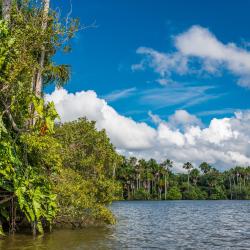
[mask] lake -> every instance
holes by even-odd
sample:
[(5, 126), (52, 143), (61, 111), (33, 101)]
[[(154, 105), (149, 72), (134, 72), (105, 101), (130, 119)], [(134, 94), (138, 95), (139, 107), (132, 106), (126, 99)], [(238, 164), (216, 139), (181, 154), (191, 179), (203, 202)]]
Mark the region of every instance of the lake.
[(119, 202), (114, 202), (111, 207), (117, 218), (117, 224), (113, 226), (93, 227), (80, 230), (57, 230), (52, 233), (33, 239), (32, 236), (22, 235), (12, 236), (0, 241), (0, 249), (7, 250), (55, 250), (108, 249), (210, 249), (250, 249), (250, 201), (123, 201)]

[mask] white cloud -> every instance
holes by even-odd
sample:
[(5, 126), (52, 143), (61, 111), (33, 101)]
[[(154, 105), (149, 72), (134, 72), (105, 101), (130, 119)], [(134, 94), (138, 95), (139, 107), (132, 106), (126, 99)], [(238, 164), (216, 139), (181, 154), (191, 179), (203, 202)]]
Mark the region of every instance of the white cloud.
[(250, 86), (250, 53), (248, 50), (238, 47), (235, 43), (224, 44), (217, 39), (209, 30), (200, 26), (193, 26), (187, 31), (179, 35), (175, 39), (175, 45), (179, 52), (186, 56), (190, 57), (191, 56), (200, 58), (207, 62), (212, 66), (223, 66), (234, 74), (240, 77), (238, 83), (243, 86)]
[[(105, 129), (111, 140), (118, 150), (128, 155), (135, 155), (139, 157), (151, 158), (152, 157), (160, 161), (167, 157), (175, 161), (178, 168), (186, 161), (191, 161), (195, 164), (199, 164), (202, 161), (207, 161), (212, 164), (221, 169), (231, 167), (237, 164), (244, 165), (250, 165), (250, 111), (240, 112), (236, 113), (232, 118), (212, 119), (208, 127), (204, 128), (202, 127), (198, 118), (184, 110), (178, 111), (167, 120), (163, 121), (157, 116), (151, 113), (151, 117), (156, 119), (157, 124), (157, 128), (151, 127), (145, 123), (137, 122), (132, 119), (119, 114), (102, 99), (98, 98), (94, 91), (83, 91), (73, 94), (68, 92), (64, 89), (57, 90), (52, 93), (45, 96), (47, 101), (53, 100), (63, 122), (73, 120), (85, 116), (91, 120), (95, 120), (98, 129)], [(182, 125), (182, 130), (178, 127)]]
[(163, 87), (145, 90), (141, 92), (138, 99), (141, 104), (147, 103), (157, 109), (177, 105), (182, 105), (186, 108), (194, 105), (199, 104), (205, 101), (220, 97), (222, 94), (212, 94), (207, 92), (215, 88), (212, 86), (181, 86), (177, 84), (175, 85), (170, 85), (166, 87)]
[(201, 111), (197, 113), (196, 114), (200, 116), (216, 115), (224, 115), (233, 114), (237, 112), (238, 111), (240, 110), (236, 109), (230, 108), (227, 108), (223, 109), (219, 109), (211, 110), (207, 110)]
[[(137, 49), (136, 53), (144, 56), (144, 57), (142, 61), (138, 64), (136, 64), (132, 65), (132, 69), (133, 71), (138, 70), (143, 70), (148, 66), (152, 68), (156, 73), (160, 74), (161, 77), (166, 77), (171, 75), (173, 71), (178, 72), (176, 73), (182, 74), (187, 73), (188, 69), (187, 64), (187, 58), (182, 56), (180, 53), (171, 53), (167, 54), (162, 52), (159, 52), (151, 48), (143, 47), (141, 47)], [(160, 84), (165, 83), (162, 78), (161, 80), (160, 78)]]
[(130, 118), (120, 115), (110, 106), (106, 102), (104, 99), (99, 99), (94, 91), (86, 91), (76, 92), (75, 94), (69, 93), (64, 89), (56, 89), (53, 93), (45, 97), (47, 101), (53, 100), (62, 122), (75, 120), (77, 118), (86, 116), (90, 120), (94, 120), (98, 129), (106, 129), (107, 132), (111, 140), (116, 147), (126, 149), (143, 149), (151, 147), (153, 140), (154, 140), (156, 131), (145, 123), (140, 123), (136, 122)]
[(186, 110), (176, 110), (174, 114), (169, 117), (169, 123), (170, 123), (172, 127), (184, 126), (197, 125), (202, 126), (202, 123), (200, 119), (199, 119), (194, 115), (189, 114)]
[(160, 85), (165, 86), (169, 84), (171, 84), (175, 82), (170, 79), (162, 78), (160, 78), (155, 81), (158, 82)]
[(148, 114), (149, 116), (155, 124), (158, 124), (162, 122), (161, 118), (157, 115), (152, 113), (152, 111), (149, 111)]
[(136, 88), (134, 87), (132, 88), (125, 89), (119, 90), (117, 90), (112, 92), (107, 95), (103, 96), (103, 97), (106, 101), (111, 102), (116, 101), (120, 99), (126, 98), (134, 94), (135, 94), (136, 90)]
[(235, 164), (244, 165), (249, 165), (250, 161), (250, 158), (238, 152), (234, 152), (230, 151), (228, 153), (230, 157)]
[(211, 143), (217, 144), (219, 145), (222, 141), (226, 141), (233, 138), (236, 139), (237, 139), (238, 133), (237, 131), (233, 131), (230, 122), (230, 118), (218, 119), (214, 118), (210, 123), (209, 127), (204, 129), (202, 132), (203, 134), (203, 138)]
[(158, 137), (157, 138), (161, 145), (165, 146), (170, 145), (175, 145), (179, 147), (181, 147), (185, 145), (185, 138), (184, 136), (178, 129), (174, 130), (170, 129), (170, 128), (167, 123), (160, 123), (157, 130)]
[[(218, 40), (217, 37), (206, 28), (197, 25), (174, 37), (174, 44), (176, 51), (168, 53), (159, 52), (151, 48), (139, 47), (137, 53), (144, 56), (140, 64), (144, 66), (139, 69), (145, 69), (147, 66), (151, 68), (162, 77), (169, 79), (173, 72), (181, 75), (186, 74), (192, 74), (203, 71), (209, 74), (219, 74), (222, 70), (226, 70), (238, 77), (238, 85), (245, 87), (250, 87), (250, 51), (245, 48), (242, 48), (233, 43), (228, 43), (226, 44)], [(190, 66), (195, 59), (200, 65), (200, 70), (197, 66), (197, 62), (195, 67)]]

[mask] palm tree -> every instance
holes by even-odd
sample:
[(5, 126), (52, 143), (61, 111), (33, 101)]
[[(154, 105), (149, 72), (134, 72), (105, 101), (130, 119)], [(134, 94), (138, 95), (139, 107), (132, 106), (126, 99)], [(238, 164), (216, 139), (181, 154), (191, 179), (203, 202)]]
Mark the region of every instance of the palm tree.
[(172, 161), (168, 159), (167, 159), (160, 164), (165, 170), (166, 170), (164, 174), (164, 188), (165, 186), (164, 198), (166, 201), (167, 193), (167, 176), (169, 176), (170, 171), (171, 173), (171, 169), (173, 166), (173, 161)]
[(199, 167), (204, 174), (205, 174), (211, 171), (212, 167), (206, 162), (202, 162)]
[(191, 179), (195, 186), (197, 185), (198, 177), (199, 179), (200, 171), (196, 168), (195, 168), (190, 171), (190, 175)]
[(190, 177), (190, 172), (192, 168), (193, 170), (193, 166), (190, 162), (186, 162), (183, 166), (184, 169), (187, 170), (188, 180), (188, 192), (190, 188), (190, 179), (189, 181)]
[(142, 185), (145, 186), (144, 182), (145, 176), (145, 170), (147, 163), (144, 159), (140, 159), (138, 162), (138, 185), (140, 190), (141, 186), (141, 183), (142, 181)]

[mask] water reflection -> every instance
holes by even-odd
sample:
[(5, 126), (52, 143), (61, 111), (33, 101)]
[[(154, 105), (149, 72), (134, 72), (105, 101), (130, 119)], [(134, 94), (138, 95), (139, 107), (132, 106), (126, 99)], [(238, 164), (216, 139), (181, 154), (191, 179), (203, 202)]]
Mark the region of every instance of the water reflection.
[(214, 249), (250, 249), (250, 201), (163, 201), (159, 202), (155, 201), (140, 201), (136, 202), (116, 202), (111, 206), (118, 219), (118, 223), (114, 226), (98, 227), (93, 227), (80, 230), (57, 230), (50, 234), (34, 239), (29, 235), (17, 235), (13, 237), (8, 237), (4, 240), (0, 240), (0, 249), (7, 250), (53, 250), (108, 249)]
[[(105, 247), (105, 241), (111, 238), (114, 231), (114, 227), (91, 227), (86, 229), (78, 230), (55, 230), (53, 233), (38, 237), (34, 238), (30, 235), (17, 235), (9, 237), (4, 240), (0, 240), (0, 249), (7, 250), (26, 250), (30, 249), (39, 250), (64, 250), (84, 249), (111, 249)], [(101, 242), (100, 246), (98, 246), (98, 242)]]

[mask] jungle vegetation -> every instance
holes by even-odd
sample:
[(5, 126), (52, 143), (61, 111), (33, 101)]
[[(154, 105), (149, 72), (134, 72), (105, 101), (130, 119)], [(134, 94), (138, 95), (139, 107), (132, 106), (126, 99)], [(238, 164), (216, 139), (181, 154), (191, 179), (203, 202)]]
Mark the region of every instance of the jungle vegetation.
[(96, 223), (115, 223), (114, 218), (108, 207), (111, 202), (118, 199), (250, 199), (249, 168), (237, 167), (223, 173), (218, 171), (206, 163), (202, 163), (199, 170), (194, 168), (190, 162), (183, 165), (188, 174), (174, 174), (171, 170), (173, 164), (169, 159), (160, 164), (152, 159), (148, 161), (141, 159), (131, 158), (127, 159), (119, 155), (114, 148), (104, 130), (98, 131), (95, 127), (95, 123), (83, 118), (76, 121), (61, 123), (53, 102), (46, 102), (44, 98), (44, 89), (49, 83), (61, 88), (70, 78), (70, 65), (57, 65), (54, 60), (55, 53), (67, 53), (71, 51), (70, 43), (76, 32), (81, 28), (77, 19), (73, 19), (68, 16), (64, 19), (55, 11), (51, 9), (49, 0), (0, 0), (0, 234), (28, 231), (34, 234), (50, 231), (53, 226), (69, 226), (74, 228)]
[(157, 161), (153, 159), (147, 161), (143, 159), (138, 159), (132, 157), (128, 159), (124, 158), (122, 163), (117, 170), (117, 179), (122, 183), (124, 199), (133, 200), (178, 200), (182, 199), (187, 200), (203, 200), (207, 199), (211, 200), (230, 199), (238, 199), (242, 200), (246, 199), (250, 199), (250, 167), (247, 168), (238, 166), (229, 170), (222, 172), (219, 171), (204, 161), (196, 168), (189, 162), (183, 163), (183, 170), (186, 173), (174, 173), (172, 170), (174, 164), (171, 160), (167, 159), (161, 163), (157, 163)]
[(119, 186), (113, 175), (114, 166), (118, 165), (121, 159), (114, 149), (104, 131), (96, 131), (94, 123), (83, 119), (69, 123), (55, 125), (55, 120), (59, 118), (53, 103), (44, 101), (43, 89), (49, 84), (53, 84), (59, 87), (64, 85), (70, 78), (70, 65), (57, 65), (53, 59), (56, 52), (65, 53), (70, 52), (70, 42), (76, 32), (80, 29), (78, 20), (73, 19), (68, 16), (64, 19), (51, 9), (49, 0), (0, 0), (1, 13), (0, 26), (0, 234), (26, 230), (32, 231), (34, 235), (51, 229), (52, 225), (70, 225), (74, 227), (80, 227), (86, 224), (99, 222), (114, 223), (114, 218), (106, 206), (115, 199), (119, 190)]

